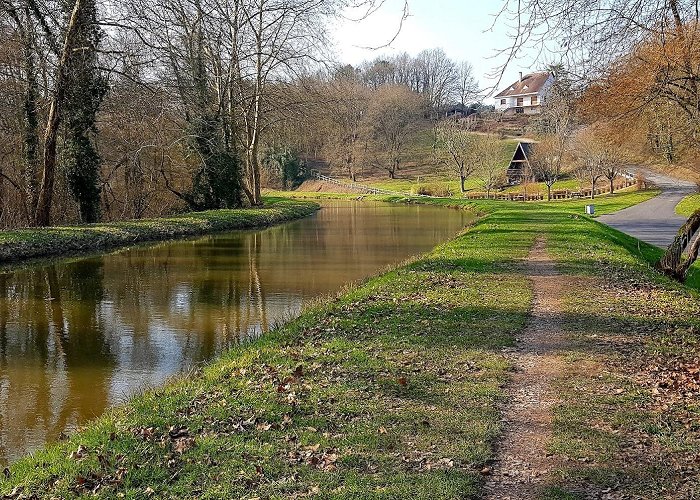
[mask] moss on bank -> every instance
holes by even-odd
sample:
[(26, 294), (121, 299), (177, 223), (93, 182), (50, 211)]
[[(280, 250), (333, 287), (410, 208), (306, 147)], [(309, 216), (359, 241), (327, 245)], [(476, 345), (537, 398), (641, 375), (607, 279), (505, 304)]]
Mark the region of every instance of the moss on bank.
[[(658, 274), (648, 265), (655, 249), (581, 215), (585, 201), (556, 204), (472, 203), (485, 215), (474, 227), (430, 253), (372, 280), (331, 302), (314, 307), (297, 320), (251, 344), (233, 350), (197, 373), (148, 393), (98, 419), (70, 439), (15, 463), (0, 484), (0, 492), (66, 498), (95, 493), (103, 497), (216, 498), (282, 498), (309, 496), (344, 498), (470, 498), (480, 494), (482, 472), (493, 456), (492, 447), (501, 430), (500, 410), (511, 365), (503, 352), (512, 347), (529, 314), (532, 293), (521, 263), (537, 236), (544, 235), (562, 273), (575, 275), (581, 284), (571, 295), (560, 321), (572, 330), (571, 369), (584, 378), (563, 378), (552, 450), (564, 465), (554, 478), (550, 496), (567, 497), (610, 489), (611, 470), (622, 493), (633, 493), (639, 477), (655, 494), (685, 478), (657, 460), (673, 452), (694, 456), (690, 437), (698, 434), (670, 417), (658, 421), (657, 406), (640, 406), (652, 393), (638, 373), (651, 371), (641, 356), (670, 352), (674, 325), (693, 326), (682, 315), (698, 315), (690, 291)], [(673, 300), (673, 313), (656, 321), (642, 293), (632, 312), (649, 317), (620, 324), (631, 307), (619, 294), (651, 285)], [(650, 194), (636, 193), (602, 198), (596, 202), (600, 214), (641, 201)], [(605, 372), (586, 371), (588, 355), (605, 367), (601, 353), (615, 353), (622, 362)], [(617, 385), (609, 385), (608, 373), (625, 379), (624, 393), (636, 396), (618, 400)], [(631, 447), (650, 458), (639, 465), (625, 461)], [(635, 440), (640, 429), (659, 429), (642, 446)], [(603, 291), (613, 297), (606, 303), (589, 300), (591, 294)], [(683, 355), (691, 358), (698, 345), (685, 343)], [(634, 358), (627, 351), (628, 340), (635, 341)], [(598, 346), (601, 332), (611, 337)], [(681, 409), (697, 412), (680, 401)], [(456, 200), (436, 201), (454, 206)]]
[(169, 217), (77, 226), (0, 231), (0, 264), (44, 257), (61, 256), (127, 246), (144, 242), (168, 240), (217, 232), (268, 226), (308, 216), (319, 208), (318, 204), (307, 201), (294, 201), (277, 197), (267, 197), (264, 207), (188, 213)]

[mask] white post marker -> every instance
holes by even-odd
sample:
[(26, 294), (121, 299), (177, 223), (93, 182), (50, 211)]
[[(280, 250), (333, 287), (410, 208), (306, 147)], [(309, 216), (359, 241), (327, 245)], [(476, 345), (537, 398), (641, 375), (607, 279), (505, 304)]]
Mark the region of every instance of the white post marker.
[(588, 215), (594, 215), (595, 213), (595, 206), (592, 204), (590, 204), (585, 206), (585, 213)]

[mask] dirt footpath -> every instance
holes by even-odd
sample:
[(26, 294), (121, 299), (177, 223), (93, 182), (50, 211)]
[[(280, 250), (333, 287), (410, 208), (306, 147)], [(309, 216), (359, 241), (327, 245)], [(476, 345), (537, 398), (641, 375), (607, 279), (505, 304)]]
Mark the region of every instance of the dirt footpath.
[(547, 448), (552, 436), (552, 408), (557, 402), (552, 386), (555, 380), (563, 371), (564, 363), (560, 353), (564, 343), (564, 334), (561, 328), (561, 310), (560, 301), (570, 284), (567, 277), (560, 275), (546, 252), (546, 242), (540, 238), (535, 244), (525, 264), (534, 294), (533, 307), (530, 318), (518, 341), (517, 348), (512, 356), (516, 371), (507, 389), (507, 405), (504, 412), (504, 432), (497, 446), (496, 461), (486, 483), (485, 497), (496, 499), (517, 499), (536, 498), (541, 489), (546, 485), (556, 461), (548, 455)]

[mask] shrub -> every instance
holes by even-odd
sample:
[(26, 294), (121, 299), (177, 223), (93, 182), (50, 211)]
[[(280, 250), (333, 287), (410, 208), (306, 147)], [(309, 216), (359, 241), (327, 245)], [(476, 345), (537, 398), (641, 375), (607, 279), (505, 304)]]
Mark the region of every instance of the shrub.
[(279, 149), (270, 149), (264, 156), (263, 163), (270, 179), (278, 178), (282, 188), (287, 189), (293, 189), (299, 186), (308, 176), (308, 169), (306, 165), (298, 156), (298, 155), (289, 149), (283, 148)]
[(453, 193), (449, 186), (444, 183), (433, 182), (435, 183), (422, 183), (417, 185), (412, 188), (412, 194), (425, 195), (429, 196), (442, 197), (452, 197)]

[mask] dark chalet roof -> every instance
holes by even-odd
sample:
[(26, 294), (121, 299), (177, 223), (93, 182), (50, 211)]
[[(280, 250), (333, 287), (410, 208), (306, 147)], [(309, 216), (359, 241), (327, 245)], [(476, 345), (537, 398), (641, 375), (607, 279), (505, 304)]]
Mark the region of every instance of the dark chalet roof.
[(514, 83), (505, 90), (496, 95), (495, 98), (498, 98), (519, 95), (535, 94), (539, 92), (547, 81), (550, 75), (550, 72), (540, 72), (526, 75), (520, 80)]
[(525, 177), (530, 166), (529, 158), (532, 152), (533, 143), (521, 141), (517, 146), (507, 172), (508, 180), (512, 183), (522, 181)]

